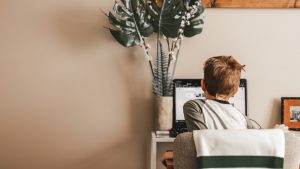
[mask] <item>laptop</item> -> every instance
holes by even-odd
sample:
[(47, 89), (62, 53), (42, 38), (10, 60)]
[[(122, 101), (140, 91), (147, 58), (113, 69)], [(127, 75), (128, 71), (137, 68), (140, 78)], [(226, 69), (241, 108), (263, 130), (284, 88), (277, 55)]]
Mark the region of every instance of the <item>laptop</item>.
[[(187, 130), (183, 110), (183, 106), (187, 101), (197, 99), (203, 99), (205, 98), (204, 93), (201, 87), (201, 79), (177, 79), (173, 80), (174, 84), (173, 91), (174, 89), (173, 110), (173, 129), (172, 129), (176, 136), (179, 133), (186, 132)], [(240, 81), (240, 85), (238, 91), (235, 96), (230, 98), (229, 102), (245, 115), (247, 116), (247, 83), (246, 79), (241, 79)]]

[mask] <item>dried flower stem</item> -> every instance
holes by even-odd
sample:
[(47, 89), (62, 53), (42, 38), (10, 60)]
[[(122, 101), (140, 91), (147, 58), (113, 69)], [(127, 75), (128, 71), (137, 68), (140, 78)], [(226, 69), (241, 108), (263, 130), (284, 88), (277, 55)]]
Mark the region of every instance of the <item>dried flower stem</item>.
[(144, 37), (141, 38), (142, 42), (141, 47), (143, 48), (145, 57), (148, 58), (148, 62), (151, 70), (153, 80), (154, 79), (155, 79), (154, 71), (153, 70), (153, 66), (150, 58), (148, 57), (150, 56), (149, 49), (146, 44), (146, 41)]
[(178, 45), (179, 43), (179, 47), (176, 53), (176, 59), (174, 63), (172, 72), (171, 79), (173, 79), (175, 71), (175, 70), (177, 63), (180, 49), (181, 41), (181, 39), (177, 39), (177, 41), (179, 41)]

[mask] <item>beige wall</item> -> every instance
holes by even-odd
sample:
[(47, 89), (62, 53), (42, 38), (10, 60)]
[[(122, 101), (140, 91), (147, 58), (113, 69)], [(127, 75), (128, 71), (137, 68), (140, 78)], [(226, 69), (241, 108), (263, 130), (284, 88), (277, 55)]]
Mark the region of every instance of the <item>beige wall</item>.
[[(300, 22), (297, 22), (300, 16), (300, 10), (282, 9), (277, 10), (271, 9), (259, 10), (239, 9), (231, 10), (211, 9), (206, 11), (206, 22), (205, 29), (202, 35), (194, 39), (187, 39), (182, 47), (181, 56), (176, 74), (177, 77), (202, 77), (202, 67), (204, 60), (211, 56), (219, 55), (223, 54), (235, 56), (241, 63), (246, 65), (246, 71), (242, 76), (248, 79), (248, 93), (249, 113), (250, 117), (256, 120), (265, 127), (271, 127), (280, 121), (280, 97), (285, 96), (300, 96), (300, 81), (297, 77), (300, 63), (300, 48), (299, 44), (300, 38)], [(193, 46), (197, 45), (197, 49)]]
[[(107, 22), (98, 8), (108, 11), (113, 5), (113, 1), (92, 0), (88, 1), (78, 0), (63, 0), (59, 1), (45, 0), (0, 0), (0, 169), (113, 169), (117, 168), (136, 169), (145, 168), (149, 141), (149, 133), (152, 121), (152, 100), (150, 75), (139, 48), (126, 49), (117, 44), (103, 27)], [(184, 41), (175, 77), (202, 77), (201, 65), (208, 56), (224, 54), (231, 54), (235, 56), (243, 63), (247, 65), (247, 71), (244, 75), (249, 80), (249, 103), (250, 117), (256, 119), (266, 127), (274, 125), (279, 119), (279, 96), (300, 96), (300, 81), (296, 74), (300, 60), (300, 50), (299, 46), (300, 34), (299, 10), (227, 10), (211, 9), (207, 11), (205, 30), (202, 35)]]

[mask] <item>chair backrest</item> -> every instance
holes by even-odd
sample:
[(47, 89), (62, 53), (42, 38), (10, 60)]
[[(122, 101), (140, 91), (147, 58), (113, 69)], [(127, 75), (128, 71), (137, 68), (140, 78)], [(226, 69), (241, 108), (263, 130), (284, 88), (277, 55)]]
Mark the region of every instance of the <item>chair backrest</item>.
[[(174, 168), (177, 169), (196, 169), (196, 150), (194, 142), (192, 133), (190, 132), (186, 132), (188, 133), (183, 133), (177, 136), (174, 143)], [(289, 132), (284, 132), (285, 138), (285, 142), (284, 169), (298, 169), (300, 162), (300, 138), (293, 134)]]

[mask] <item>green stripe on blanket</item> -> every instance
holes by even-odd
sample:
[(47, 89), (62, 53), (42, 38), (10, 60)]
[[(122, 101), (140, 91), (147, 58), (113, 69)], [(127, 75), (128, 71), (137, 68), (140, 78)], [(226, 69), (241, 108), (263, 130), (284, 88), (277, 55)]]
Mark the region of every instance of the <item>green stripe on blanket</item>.
[(275, 168), (279, 169), (283, 168), (283, 163), (284, 159), (280, 157), (264, 156), (199, 156), (201, 157), (197, 157), (197, 167), (198, 169), (207, 168), (222, 168), (247, 167), (251, 168), (255, 167), (266, 168)]

